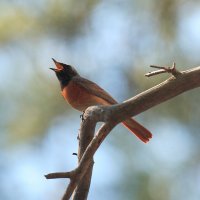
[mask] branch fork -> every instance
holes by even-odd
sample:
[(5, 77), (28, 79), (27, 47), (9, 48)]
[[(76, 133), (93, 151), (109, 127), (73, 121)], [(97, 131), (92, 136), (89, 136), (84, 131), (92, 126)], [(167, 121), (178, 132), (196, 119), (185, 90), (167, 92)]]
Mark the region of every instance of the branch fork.
[[(65, 172), (51, 173), (44, 176), (48, 179), (65, 178), (69, 178), (70, 181), (62, 200), (69, 200), (74, 192), (73, 200), (86, 200), (88, 193), (91, 179), (92, 171), (93, 163), (94, 165), (93, 157), (95, 153), (103, 141), (117, 124), (126, 119), (132, 117), (145, 111), (184, 92), (195, 88), (200, 87), (200, 66), (186, 71), (179, 72), (176, 68), (174, 62), (172, 67), (166, 67), (154, 66), (150, 66), (159, 70), (147, 73), (145, 76), (152, 76), (163, 73), (170, 73), (174, 76), (159, 84), (145, 91), (122, 103), (110, 106), (92, 106), (87, 109), (84, 114), (84, 120), (82, 121), (79, 136), (79, 146), (78, 159), (79, 163), (77, 168), (69, 172)], [(104, 122), (104, 123), (94, 135), (97, 122)]]
[(181, 72), (176, 69), (176, 65), (174, 61), (171, 67), (159, 66), (154, 65), (150, 65), (151, 68), (155, 68), (160, 70), (153, 71), (145, 74), (146, 77), (149, 77), (157, 75), (163, 73), (170, 73), (175, 77), (179, 76), (180, 74), (181, 76)]
[[(44, 176), (48, 179), (65, 178), (69, 178), (70, 180), (69, 184), (65, 193), (62, 200), (69, 200), (73, 193), (80, 183), (89, 169), (92, 169), (94, 163), (93, 158), (94, 155), (97, 150), (102, 142), (110, 132), (112, 129), (117, 123), (111, 123), (107, 122), (106, 124), (105, 119), (109, 121), (110, 121), (110, 116), (114, 117), (113, 116), (109, 114), (105, 115), (108, 117), (103, 117), (102, 113), (103, 109), (108, 106), (92, 106), (87, 109), (86, 110), (83, 115), (84, 120), (82, 122), (79, 137), (81, 142), (84, 140), (83, 137), (86, 138), (89, 131), (92, 130), (92, 137), (89, 141), (86, 147), (87, 148), (79, 147), (80, 152), (79, 152), (78, 158), (79, 156), (79, 164), (77, 168), (69, 172), (61, 172), (51, 173)], [(94, 132), (93, 128), (95, 128), (98, 121), (103, 121), (105, 122), (101, 127), (97, 132), (94, 136)], [(74, 194), (74, 199), (79, 199), (79, 197), (75, 197), (77, 193)], [(85, 199), (82, 196), (81, 199)]]

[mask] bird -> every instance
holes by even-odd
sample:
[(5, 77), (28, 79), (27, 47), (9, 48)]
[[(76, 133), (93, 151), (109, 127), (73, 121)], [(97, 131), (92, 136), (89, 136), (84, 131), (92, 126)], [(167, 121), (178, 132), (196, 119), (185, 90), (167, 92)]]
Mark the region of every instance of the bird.
[[(56, 67), (57, 68), (49, 68), (54, 71), (60, 84), (61, 90), (61, 94), (68, 103), (69, 104), (74, 108), (79, 111), (84, 112), (88, 107), (96, 105), (103, 105), (107, 106), (116, 104), (118, 103), (111, 95), (98, 85), (95, 83), (87, 79), (82, 77), (73, 66), (59, 62), (52, 58), (53, 61)], [(147, 143), (152, 137), (152, 133), (132, 118), (129, 118), (122, 122), (123, 125), (132, 133), (136, 135), (139, 139), (145, 143)]]

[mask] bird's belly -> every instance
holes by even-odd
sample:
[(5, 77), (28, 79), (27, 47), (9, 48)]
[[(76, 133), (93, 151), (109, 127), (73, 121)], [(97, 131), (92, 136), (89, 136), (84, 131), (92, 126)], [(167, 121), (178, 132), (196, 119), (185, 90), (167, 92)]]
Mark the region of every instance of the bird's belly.
[(65, 99), (72, 107), (80, 111), (82, 111), (86, 110), (89, 106), (100, 105), (110, 105), (108, 102), (103, 99), (91, 94), (87, 91), (80, 87), (72, 85), (69, 85), (63, 89), (62, 94)]

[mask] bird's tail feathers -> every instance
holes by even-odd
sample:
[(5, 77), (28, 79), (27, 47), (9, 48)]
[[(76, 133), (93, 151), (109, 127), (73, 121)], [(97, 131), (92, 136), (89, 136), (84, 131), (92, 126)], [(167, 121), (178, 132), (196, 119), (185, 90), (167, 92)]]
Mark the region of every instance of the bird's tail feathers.
[(125, 127), (127, 128), (141, 140), (145, 143), (147, 143), (152, 137), (152, 135), (150, 131), (149, 131), (144, 127), (136, 121), (134, 119), (130, 118), (130, 119), (125, 120), (127, 121), (122, 122)]

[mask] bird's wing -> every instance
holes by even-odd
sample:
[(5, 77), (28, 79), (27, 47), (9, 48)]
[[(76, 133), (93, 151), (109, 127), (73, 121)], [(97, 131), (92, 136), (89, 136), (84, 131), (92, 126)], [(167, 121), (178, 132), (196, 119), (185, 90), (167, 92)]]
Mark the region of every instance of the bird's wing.
[(80, 87), (82, 87), (91, 94), (92, 94), (100, 98), (101, 98), (111, 104), (115, 104), (118, 102), (112, 97), (111, 97), (109, 93), (108, 93), (103, 89), (95, 83), (87, 79), (83, 78), (79, 76), (76, 77), (75, 78), (74, 76), (73, 81), (75, 81), (77, 85), (78, 83)]

